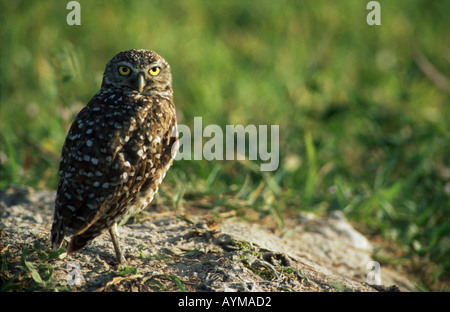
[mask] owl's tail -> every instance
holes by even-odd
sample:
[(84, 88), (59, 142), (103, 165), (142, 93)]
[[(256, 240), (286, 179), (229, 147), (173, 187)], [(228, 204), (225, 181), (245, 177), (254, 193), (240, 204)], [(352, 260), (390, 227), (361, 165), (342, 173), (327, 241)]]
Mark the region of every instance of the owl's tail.
[(88, 243), (102, 233), (98, 231), (90, 231), (90, 229), (89, 229), (84, 232), (78, 235), (75, 235), (72, 237), (67, 249), (68, 254), (71, 254), (76, 252), (80, 250), (85, 247)]
[(57, 218), (55, 214), (54, 222), (52, 226), (51, 233), (51, 241), (53, 249), (57, 250), (61, 247), (63, 240), (65, 236), (65, 232), (63, 222), (62, 220)]

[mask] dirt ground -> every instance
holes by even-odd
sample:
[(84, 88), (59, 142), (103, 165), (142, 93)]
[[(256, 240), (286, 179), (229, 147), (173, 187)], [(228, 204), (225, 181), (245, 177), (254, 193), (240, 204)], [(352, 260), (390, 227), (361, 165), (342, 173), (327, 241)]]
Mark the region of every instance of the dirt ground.
[(417, 287), (408, 277), (372, 259), (374, 248), (369, 240), (353, 228), (341, 214), (336, 212), (323, 216), (301, 213), (286, 219), (282, 232), (262, 222), (254, 222), (230, 212), (219, 214), (186, 203), (180, 211), (169, 211), (156, 203), (125, 224), (119, 227), (120, 241), (127, 258), (127, 265), (119, 268), (116, 264), (115, 253), (108, 233), (102, 234), (83, 250), (68, 257), (62, 251), (56, 254), (50, 250), (50, 231), (53, 215), (55, 191), (36, 191), (27, 187), (11, 187), (0, 192), (0, 249), (2, 260), (1, 276), (2, 290), (28, 291), (32, 290), (89, 292), (96, 291), (200, 291), (216, 292), (235, 291), (246, 292), (263, 291), (268, 292), (301, 291), (318, 292), (341, 291), (369, 292), (378, 291), (414, 291)]

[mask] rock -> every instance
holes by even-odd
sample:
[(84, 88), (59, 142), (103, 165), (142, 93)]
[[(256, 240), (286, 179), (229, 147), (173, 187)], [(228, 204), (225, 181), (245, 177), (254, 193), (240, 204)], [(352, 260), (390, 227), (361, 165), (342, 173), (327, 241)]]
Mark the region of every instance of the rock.
[(370, 285), (366, 283), (367, 265), (372, 259), (373, 248), (370, 242), (347, 222), (344, 216), (338, 212), (323, 216), (308, 214), (299, 214), (297, 218), (288, 219), (283, 233), (277, 233), (260, 224), (247, 222), (237, 217), (230, 217), (212, 222), (212, 215), (208, 215), (206, 210), (193, 207), (187, 208), (183, 217), (176, 212), (160, 211), (154, 205), (139, 214), (135, 221), (119, 227), (120, 240), (127, 257), (127, 266), (120, 268), (115, 267), (115, 255), (108, 233), (102, 234), (83, 250), (73, 255), (65, 257), (50, 251), (50, 231), (53, 215), (55, 191), (38, 191), (25, 187), (11, 187), (0, 191), (0, 248), (3, 262), (7, 269), (0, 275), (4, 290), (34, 290), (119, 291), (246, 291), (348, 291), (413, 290), (414, 286), (405, 276), (384, 274), (385, 270), (381, 269), (383, 285)]

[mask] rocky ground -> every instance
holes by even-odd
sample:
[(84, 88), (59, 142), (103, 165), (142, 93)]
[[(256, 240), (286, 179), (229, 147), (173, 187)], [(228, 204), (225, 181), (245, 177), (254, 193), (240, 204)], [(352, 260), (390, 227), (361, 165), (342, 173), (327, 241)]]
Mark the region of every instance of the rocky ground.
[[(241, 291), (245, 292), (262, 291), (274, 292), (289, 291), (359, 291), (363, 292), (384, 291), (415, 291), (415, 285), (406, 277), (382, 264), (376, 271), (372, 258), (374, 248), (371, 242), (353, 228), (339, 212), (323, 216), (300, 214), (286, 219), (282, 233), (260, 222), (253, 222), (229, 212), (216, 213), (187, 204), (178, 211), (169, 211), (155, 204), (119, 228), (120, 240), (127, 257), (127, 266), (116, 267), (114, 250), (108, 234), (103, 234), (82, 251), (67, 257), (63, 251), (56, 252), (49, 249), (49, 235), (53, 215), (54, 191), (38, 191), (25, 187), (11, 187), (0, 191), (0, 220), (1, 283), (0, 290), (5, 291), (157, 291)], [(381, 278), (380, 285), (368, 284), (367, 276)]]

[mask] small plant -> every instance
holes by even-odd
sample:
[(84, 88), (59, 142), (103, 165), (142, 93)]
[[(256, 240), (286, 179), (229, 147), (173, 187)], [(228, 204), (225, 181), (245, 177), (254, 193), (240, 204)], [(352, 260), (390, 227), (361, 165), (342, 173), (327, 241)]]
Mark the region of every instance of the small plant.
[(59, 290), (64, 291), (70, 289), (64, 286), (62, 288), (53, 277), (54, 270), (51, 262), (61, 256), (65, 251), (64, 249), (54, 250), (49, 250), (38, 243), (33, 246), (24, 246), (20, 254), (14, 254), (8, 251), (2, 254), (1, 277), (3, 284), (0, 291), (50, 291)]

